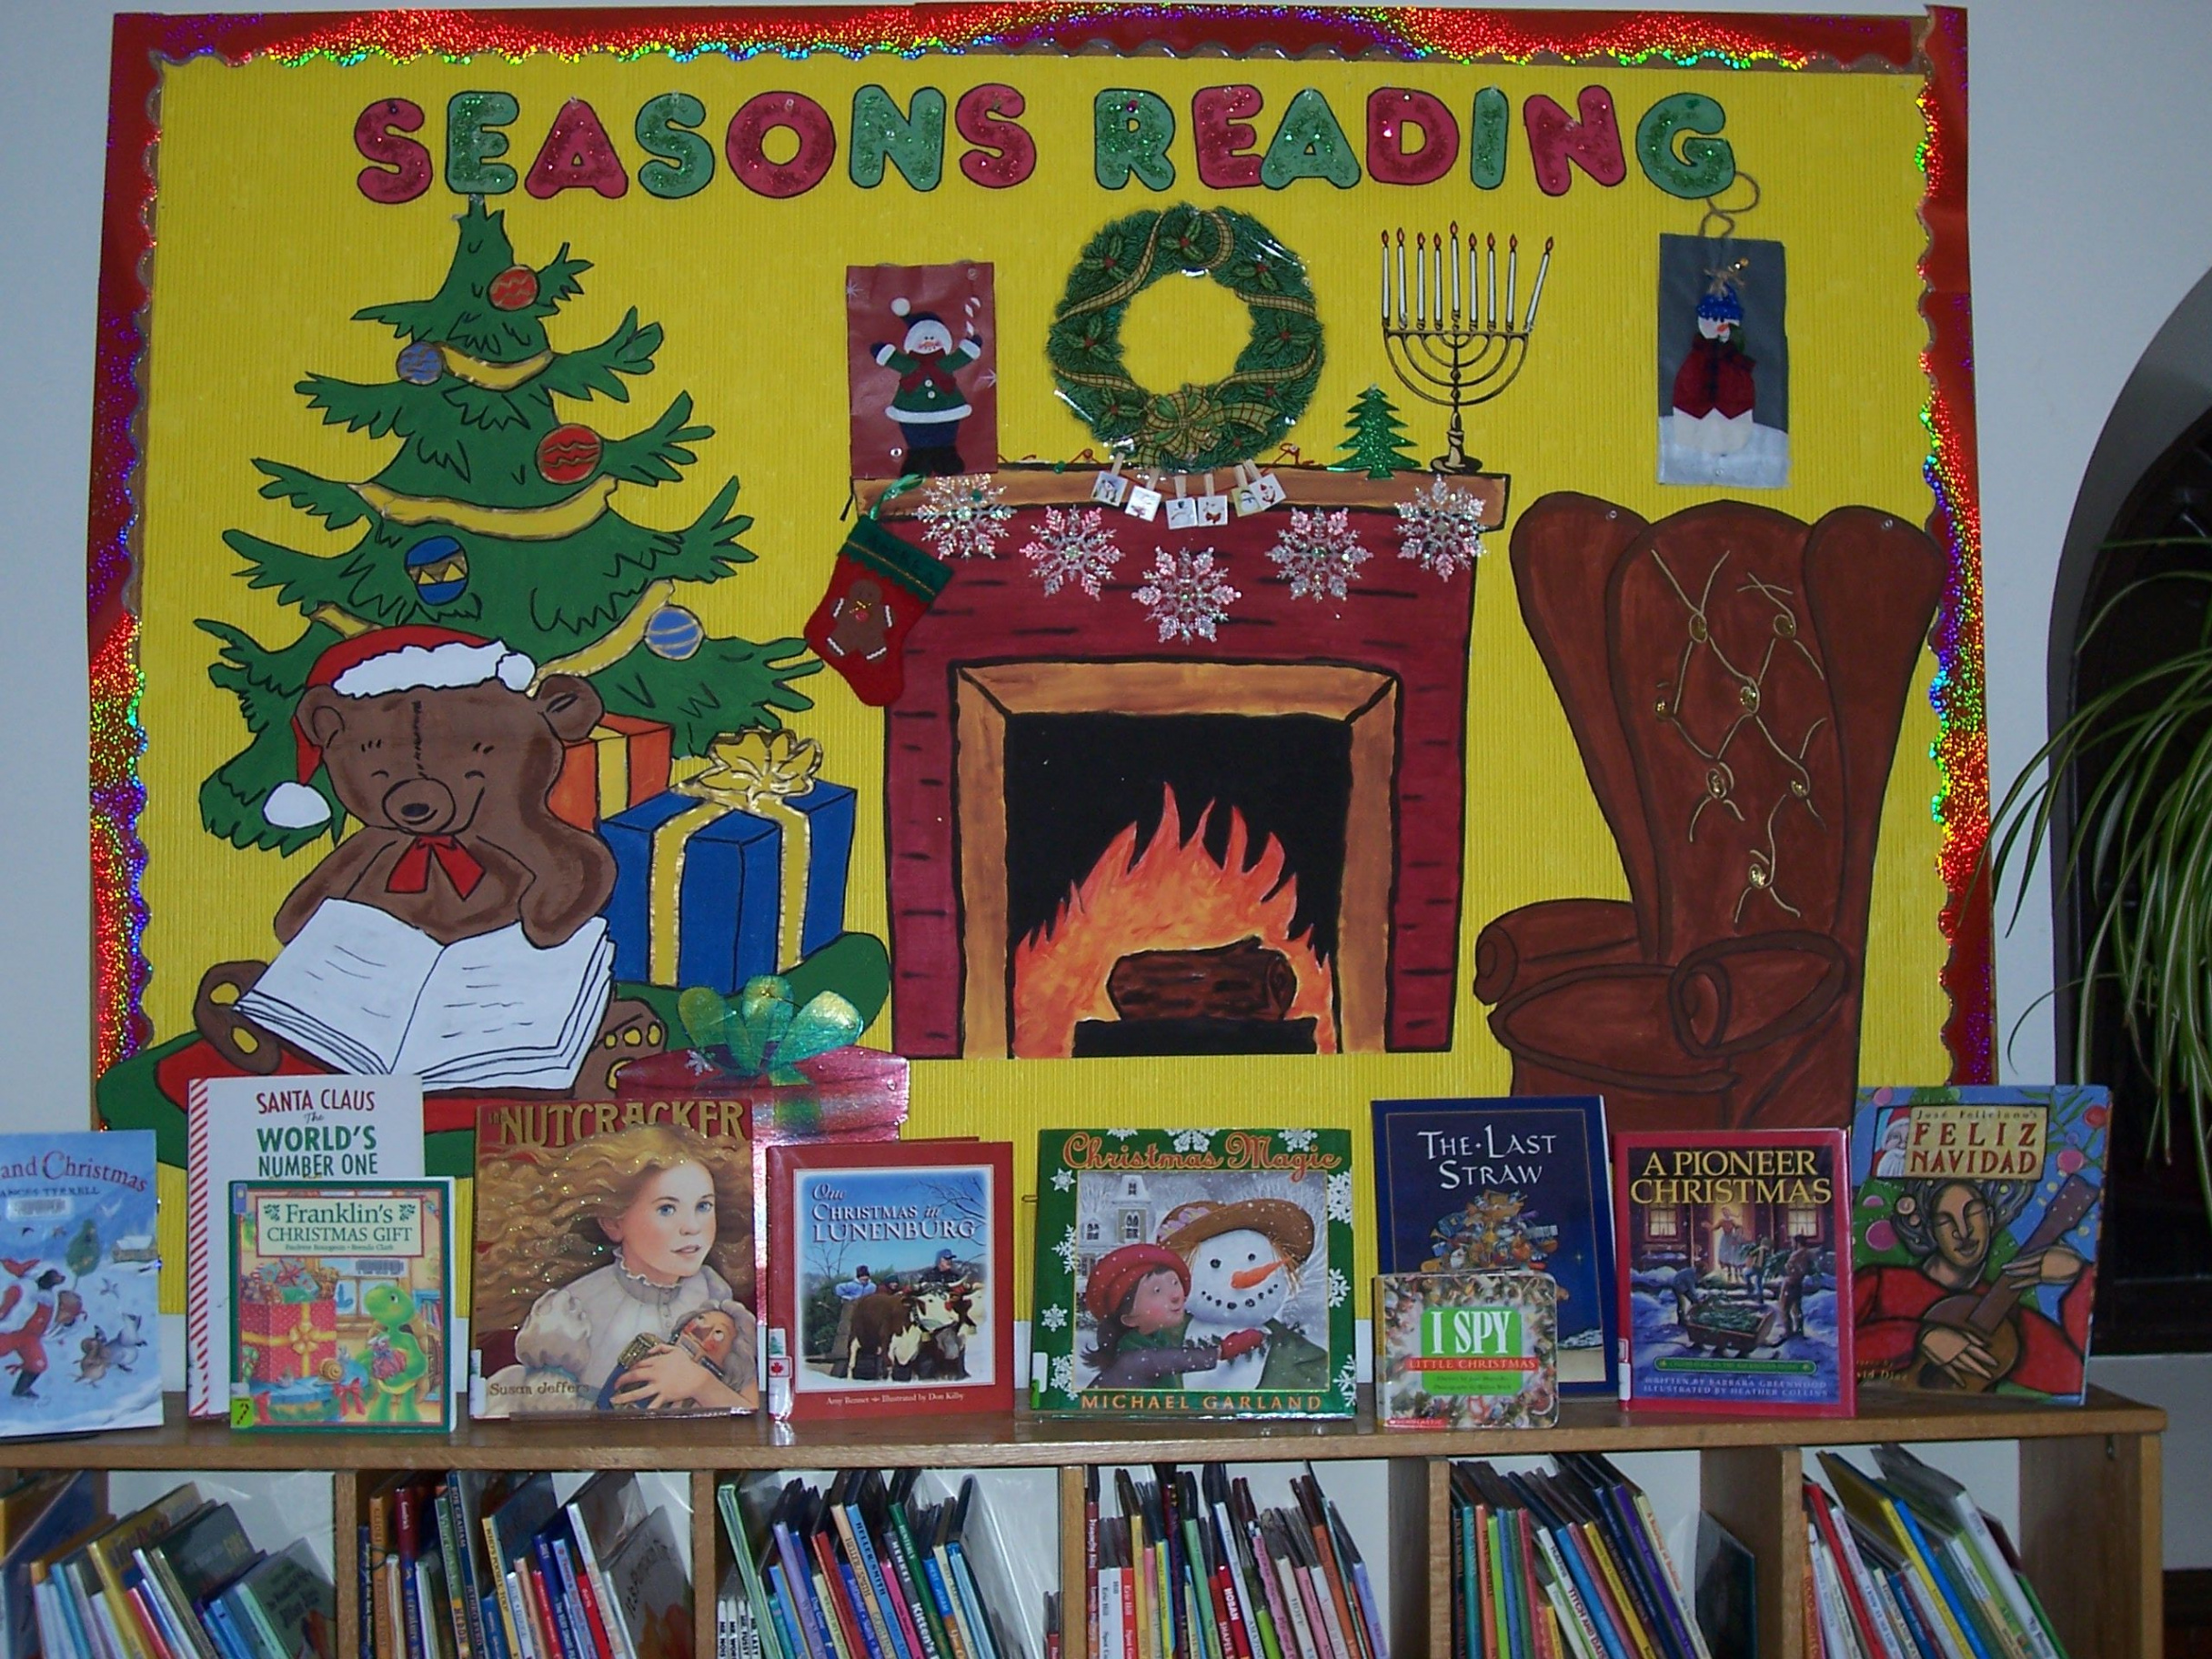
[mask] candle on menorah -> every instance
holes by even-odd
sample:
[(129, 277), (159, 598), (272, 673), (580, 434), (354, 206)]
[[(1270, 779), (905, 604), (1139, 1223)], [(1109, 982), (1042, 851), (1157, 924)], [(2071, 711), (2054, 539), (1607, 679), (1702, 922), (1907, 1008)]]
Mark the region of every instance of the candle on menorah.
[(1450, 410), (1446, 453), (1431, 461), (1433, 471), (1467, 475), (1480, 470), (1482, 463), (1465, 453), (1463, 411), (1496, 397), (1514, 380), (1525, 362), (1553, 245), (1547, 237), (1523, 312), (1519, 307), (1517, 236), (1509, 236), (1502, 323), (1494, 232), (1483, 236), (1479, 282), (1476, 237), (1470, 232), (1465, 240), (1465, 305), (1462, 304), (1462, 233), (1455, 221), (1450, 226), (1450, 295), (1447, 313), (1444, 233), (1415, 232), (1413, 284), (1409, 297), (1403, 227), (1395, 230), (1396, 261), (1393, 267), (1393, 231), (1382, 231), (1382, 334), (1393, 371), (1413, 395)]

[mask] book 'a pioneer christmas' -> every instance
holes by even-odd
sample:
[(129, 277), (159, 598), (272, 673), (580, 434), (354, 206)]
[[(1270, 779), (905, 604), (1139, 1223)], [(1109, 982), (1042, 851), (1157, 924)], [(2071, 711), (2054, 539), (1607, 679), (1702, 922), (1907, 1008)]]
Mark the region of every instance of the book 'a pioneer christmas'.
[(1542, 1271), (1557, 1284), (1558, 1382), (1562, 1393), (1615, 1395), (1618, 1326), (1604, 1107), (1599, 1098), (1377, 1101), (1373, 1106), (1380, 1271), (1385, 1273)]
[(0, 1135), (0, 1438), (157, 1424), (162, 1417), (156, 1291), (155, 1136), (152, 1131)]
[(1039, 1410), (1121, 1413), (1191, 1413), (1247, 1416), (1347, 1416), (1354, 1408), (1351, 1134), (1332, 1129), (1181, 1130), (1053, 1130), (1041, 1132), (1031, 1403)]
[(455, 1421), (451, 1372), (451, 1182), (443, 1179), (377, 1184), (237, 1181), (230, 1185), (233, 1361), (229, 1421), (234, 1429), (353, 1429), (446, 1432)]
[(1998, 1393), (2077, 1403), (2085, 1394), (2110, 1111), (2108, 1095), (2101, 1087), (1942, 1086), (1862, 1090), (1851, 1140), (1856, 1360), (1861, 1381), (1949, 1393)]
[(925, 1140), (881, 1143), (785, 1144), (769, 1148), (769, 1236), (766, 1318), (770, 1412), (799, 1420), (1012, 1409), (1012, 1185), (1010, 1144)]
[(1850, 1415), (1855, 1401), (1846, 1154), (1841, 1129), (1759, 1131), (1625, 1131), (1613, 1140), (1624, 1355), (1622, 1399), (1630, 1405), (1781, 1415)]
[(489, 1101), (478, 1112), (470, 1382), (472, 1415), (491, 1418), (640, 1411), (707, 1414), (752, 1412), (758, 1408), (752, 1162), (743, 1106), (736, 1101), (659, 1095), (598, 1102)]

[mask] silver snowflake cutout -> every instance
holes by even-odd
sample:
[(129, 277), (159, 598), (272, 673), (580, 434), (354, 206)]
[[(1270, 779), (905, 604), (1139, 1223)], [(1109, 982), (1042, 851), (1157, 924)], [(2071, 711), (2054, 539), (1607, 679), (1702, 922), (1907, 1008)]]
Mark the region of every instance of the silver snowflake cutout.
[(1003, 503), (1001, 489), (985, 474), (937, 477), (926, 484), (916, 515), (925, 538), (940, 558), (995, 558), (998, 543), (1003, 538), (1013, 510)]
[(1214, 1132), (1212, 1129), (1193, 1128), (1176, 1132), (1172, 1145), (1178, 1153), (1197, 1153), (1208, 1151)]
[(1052, 1390), (1063, 1393), (1074, 1393), (1073, 1361), (1071, 1355), (1057, 1355), (1051, 1360), (1050, 1371), (1050, 1385)]
[(1021, 549), (1049, 596), (1058, 593), (1063, 586), (1077, 587), (1092, 598), (1100, 597), (1101, 585), (1112, 573), (1124, 553), (1105, 524), (1101, 508), (1070, 508), (1067, 511), (1048, 508), (1042, 529)]
[(1461, 570), (1470, 570), (1484, 551), (1481, 521), (1483, 510), (1482, 499), (1471, 491), (1451, 488), (1441, 477), (1436, 477), (1427, 490), (1395, 507), (1401, 519), (1399, 558), (1416, 561), (1422, 568), (1448, 581)]
[(1267, 556), (1291, 587), (1292, 598), (1344, 599), (1349, 583), (1357, 579), (1359, 567), (1371, 557), (1351, 525), (1348, 509), (1304, 511), (1293, 508), (1289, 524)]
[(1288, 1129), (1281, 1131), (1281, 1138), (1285, 1149), (1293, 1151), (1302, 1151), (1311, 1150), (1316, 1142), (1316, 1131), (1310, 1129)]
[(1066, 1272), (1073, 1273), (1078, 1252), (1078, 1247), (1075, 1228), (1071, 1225), (1066, 1229), (1061, 1241), (1053, 1246), (1053, 1253), (1058, 1257)]
[(1326, 1218), (1332, 1222), (1352, 1222), (1352, 1181), (1349, 1171), (1340, 1171), (1328, 1176), (1325, 1209)]
[(1357, 1384), (1356, 1362), (1353, 1358), (1348, 1356), (1334, 1378), (1334, 1388), (1340, 1398), (1348, 1405), (1356, 1404)]
[(1332, 1267), (1327, 1272), (1327, 1305), (1332, 1309), (1342, 1305), (1350, 1295), (1351, 1286), (1347, 1276), (1340, 1270)]
[(1045, 1329), (1056, 1332), (1065, 1328), (1068, 1319), (1068, 1313), (1065, 1308), (1055, 1305), (1044, 1308), (1040, 1312), (1039, 1318), (1041, 1323)]
[(1137, 1131), (1130, 1128), (1110, 1128), (1105, 1131), (1108, 1137), (1121, 1141), (1125, 1141), (1134, 1136)]
[(1243, 596), (1227, 582), (1212, 549), (1172, 553), (1156, 548), (1155, 562), (1132, 597), (1147, 609), (1148, 619), (1156, 624), (1160, 642), (1202, 638), (1212, 642), (1230, 606)]
[(1075, 1182), (1075, 1177), (1072, 1171), (1063, 1168), (1054, 1171), (1051, 1181), (1054, 1191), (1064, 1192), (1071, 1189)]

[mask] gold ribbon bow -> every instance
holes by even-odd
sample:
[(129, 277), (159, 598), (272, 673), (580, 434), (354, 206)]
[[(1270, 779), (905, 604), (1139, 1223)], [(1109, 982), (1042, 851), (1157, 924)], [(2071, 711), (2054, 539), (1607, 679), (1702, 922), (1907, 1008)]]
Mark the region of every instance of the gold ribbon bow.
[(265, 1351), (289, 1349), (297, 1362), (299, 1375), (308, 1375), (310, 1360), (317, 1347), (335, 1342), (335, 1332), (318, 1332), (314, 1328), (308, 1303), (277, 1303), (268, 1305), (298, 1307), (301, 1311), (301, 1322), (286, 1333), (276, 1335), (250, 1332), (242, 1332), (243, 1341), (247, 1346)]
[(649, 978), (655, 985), (677, 985), (680, 939), (680, 899), (686, 846), (695, 831), (736, 809), (779, 824), (783, 831), (779, 876), (777, 969), (799, 960), (810, 863), (810, 819), (789, 802), (812, 789), (824, 760), (820, 742), (789, 731), (756, 729), (717, 740), (699, 774), (672, 785), (673, 791), (699, 800), (702, 804), (674, 816), (653, 831), (649, 884)]

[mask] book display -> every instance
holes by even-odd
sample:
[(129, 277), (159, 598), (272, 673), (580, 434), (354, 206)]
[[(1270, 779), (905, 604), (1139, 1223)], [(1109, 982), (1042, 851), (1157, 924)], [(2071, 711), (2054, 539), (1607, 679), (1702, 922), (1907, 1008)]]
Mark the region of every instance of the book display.
[[(1987, 803), (1965, 208), (1965, 19), (1155, 6), (119, 16), (111, 72), (91, 574), (94, 1113), (0, 1141), (0, 1659), (2148, 1659), (2163, 1415), (2086, 1385), (2109, 1104), (2093, 1089), (1993, 1089), (1986, 905), (1965, 875)], [(1960, 1439), (2016, 1445), (2017, 1494), (1963, 1491), (1938, 1446)], [(1958, 1084), (1884, 1090), (1860, 1068), (1903, 1054)], [(182, 1328), (185, 1396), (161, 1395), (161, 1342)]]

